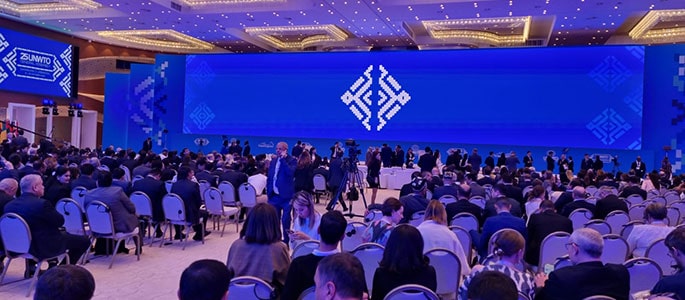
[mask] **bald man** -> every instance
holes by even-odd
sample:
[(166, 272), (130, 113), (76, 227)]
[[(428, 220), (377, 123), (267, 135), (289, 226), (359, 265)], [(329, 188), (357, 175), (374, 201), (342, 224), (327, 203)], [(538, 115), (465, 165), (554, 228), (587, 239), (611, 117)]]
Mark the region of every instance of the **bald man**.
[[(294, 193), (294, 174), (297, 164), (297, 159), (288, 154), (288, 144), (284, 142), (279, 142), (276, 147), (276, 155), (272, 158), (268, 172), (267, 183), (267, 187), (268, 203), (275, 206), (282, 220), (283, 232), (287, 232), (290, 228), (291, 218), (291, 206), (290, 202)], [(284, 242), (289, 243), (289, 236), (284, 233)]]

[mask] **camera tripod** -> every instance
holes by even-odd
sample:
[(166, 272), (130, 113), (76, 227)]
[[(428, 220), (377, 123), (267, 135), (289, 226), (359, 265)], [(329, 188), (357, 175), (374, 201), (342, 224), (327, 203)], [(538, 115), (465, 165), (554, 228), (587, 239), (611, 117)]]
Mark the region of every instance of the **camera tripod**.
[[(326, 208), (328, 211), (333, 210), (338, 202), (342, 195), (343, 190), (350, 184), (350, 176), (352, 176), (352, 179), (350, 191), (357, 189), (362, 198), (365, 208), (368, 207), (366, 199), (364, 194), (364, 190), (362, 186), (362, 177), (355, 163), (350, 160), (345, 161), (350, 165), (345, 169), (346, 171), (341, 181), (335, 196), (329, 203)], [(350, 218), (356, 217), (360, 217), (365, 218), (361, 215), (354, 214), (352, 209), (353, 201), (357, 201), (359, 199), (351, 199), (348, 194), (349, 206), (349, 212), (342, 215)], [(344, 201), (340, 201), (343, 211), (347, 211), (348, 209)]]

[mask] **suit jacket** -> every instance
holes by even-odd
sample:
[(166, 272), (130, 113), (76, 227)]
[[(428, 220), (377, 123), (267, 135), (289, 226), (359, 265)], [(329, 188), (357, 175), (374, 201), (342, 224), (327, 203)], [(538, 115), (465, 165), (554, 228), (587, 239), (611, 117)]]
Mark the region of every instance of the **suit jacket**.
[(530, 157), (527, 155), (523, 157), (524, 168), (525, 167), (532, 167), (533, 163), (533, 159), (532, 156)]
[(624, 188), (622, 192), (620, 193), (619, 197), (627, 198), (629, 196), (633, 194), (637, 194), (641, 196), (643, 200), (647, 198), (647, 193), (644, 189), (643, 191), (639, 186), (632, 186), (632, 185)]
[[(433, 199), (440, 199), (440, 197), (447, 195), (451, 195), (455, 197), (456, 198), (458, 198), (458, 187), (454, 185), (451, 185), (447, 186), (439, 186), (435, 187), (432, 196)], [(411, 185), (408, 186), (411, 187)]]
[(146, 177), (137, 181), (133, 185), (133, 191), (139, 191), (143, 192), (150, 198), (152, 206), (152, 215), (153, 221), (157, 222), (161, 222), (165, 221), (164, 212), (162, 206), (162, 199), (167, 193), (164, 182), (155, 179), (151, 177)]
[(30, 228), (32, 238), (29, 253), (39, 258), (51, 257), (65, 250), (65, 243), (60, 228), (64, 223), (64, 219), (49, 202), (30, 193), (23, 193), (20, 197), (7, 203), (4, 209), (4, 213), (16, 213), (26, 220)]
[(571, 220), (552, 211), (548, 210), (541, 213), (533, 214), (529, 218), (527, 227), (528, 237), (526, 244), (525, 260), (530, 264), (538, 266), (539, 262), (540, 246), (545, 237), (554, 232), (560, 231), (572, 233), (573, 229), (572, 222)]
[(45, 190), (44, 199), (49, 201), (54, 207), (58, 201), (63, 198), (71, 198), (71, 188), (69, 184), (63, 184), (57, 181), (55, 181), (52, 185)]
[(333, 189), (337, 190), (340, 185), (344, 175), (344, 171), (342, 169), (342, 160), (339, 158), (335, 158), (330, 161), (329, 174), (328, 186)]
[(401, 149), (394, 152), (394, 159), (393, 166), (400, 166), (400, 167), (404, 165), (404, 159), (405, 154), (404, 150)]
[(195, 176), (198, 181), (205, 180), (210, 183), (211, 187), (216, 187), (218, 186), (217, 177), (206, 170), (201, 170), (203, 171), (196, 170), (195, 172)]
[(492, 169), (494, 169), (495, 165), (495, 162), (494, 157), (490, 156), (489, 156), (485, 158), (485, 160), (484, 164)]
[(392, 149), (388, 146), (382, 148), (380, 153), (382, 164), (383, 162), (383, 167), (391, 167), (392, 165), (392, 161), (393, 153)]
[(604, 198), (600, 199), (596, 202), (595, 209), (595, 213), (593, 216), (594, 219), (605, 219), (607, 215), (611, 212), (615, 210), (619, 210), (628, 213), (628, 207), (626, 202), (620, 199), (615, 195), (609, 195)]
[(111, 186), (107, 187), (101, 187), (88, 191), (85, 195), (84, 203), (86, 206), (93, 201), (100, 201), (106, 204), (109, 208), (112, 215), (114, 226), (116, 232), (132, 232), (138, 225), (138, 220), (135, 211), (135, 206), (121, 188), (116, 186)]
[(322, 163), (322, 157), (319, 155), (315, 153), (314, 155), (313, 153), (312, 163), (312, 167), (315, 169), (319, 167)]
[(183, 199), (186, 211), (186, 221), (195, 224), (199, 223), (200, 213), (200, 207), (202, 203), (200, 193), (199, 184), (187, 179), (180, 179), (172, 185), (171, 192), (177, 194)]
[[(287, 156), (282, 158), (273, 159), (270, 164), (267, 179), (267, 196), (268, 194), (270, 199), (272, 195), (275, 195), (274, 187), (274, 176), (276, 180), (275, 184), (281, 199), (286, 199), (289, 201), (292, 197), (294, 193), (294, 173), (298, 160), (291, 156)], [(280, 162), (280, 166), (277, 175), (276, 172), (276, 165), (279, 160)]]
[(451, 220), (459, 213), (465, 212), (473, 214), (477, 218), (479, 222), (479, 227), (483, 225), (483, 218), (482, 213), (483, 211), (478, 205), (471, 203), (467, 200), (458, 200), (457, 202), (446, 205), (445, 209), (447, 213), (448, 223), (451, 223)]
[(112, 186), (120, 187), (124, 192), (128, 197), (131, 193), (132, 192), (131, 187), (131, 182), (123, 180), (118, 180), (114, 179), (112, 183)]
[(618, 300), (625, 300), (629, 299), (629, 287), (630, 283), (629, 274), (627, 270), (624, 266), (615, 264), (609, 264), (603, 265), (600, 261), (582, 263), (572, 266), (561, 268), (550, 273), (549, 277), (540, 293), (534, 298), (539, 299), (561, 299), (576, 300), (595, 295), (606, 295)]
[(646, 170), (646, 166), (644, 162), (640, 162), (640, 166), (638, 168), (637, 161), (635, 161), (631, 163), (631, 169), (635, 170), (636, 172), (636, 176), (640, 177), (638, 178), (643, 178), (645, 174)]
[(489, 240), (493, 234), (499, 230), (507, 228), (513, 229), (519, 232), (526, 240), (527, 236), (527, 231), (525, 221), (519, 217), (514, 216), (508, 212), (502, 212), (495, 216), (491, 217), (485, 220), (483, 227), (478, 249), (478, 252), (481, 257), (486, 257), (488, 253)]
[(596, 208), (595, 205), (588, 202), (584, 200), (574, 200), (574, 201), (565, 205), (561, 213), (564, 217), (569, 217), (570, 213), (577, 209), (582, 208), (588, 209), (593, 215), (594, 216)]
[(237, 191), (241, 184), (247, 182), (248, 177), (245, 173), (238, 171), (232, 170), (228, 170), (219, 176), (219, 182), (226, 181), (230, 182), (234, 187), (236, 191)]
[(435, 168), (436, 164), (436, 160), (434, 156), (431, 154), (427, 153), (420, 156), (418, 164), (421, 170), (421, 172), (427, 171), (431, 172), (434, 166)]
[(71, 182), (71, 188), (73, 189), (76, 187), (80, 186), (84, 187), (88, 190), (95, 189), (97, 186), (96, 182), (91, 176), (85, 175), (80, 175), (79, 177), (72, 181)]

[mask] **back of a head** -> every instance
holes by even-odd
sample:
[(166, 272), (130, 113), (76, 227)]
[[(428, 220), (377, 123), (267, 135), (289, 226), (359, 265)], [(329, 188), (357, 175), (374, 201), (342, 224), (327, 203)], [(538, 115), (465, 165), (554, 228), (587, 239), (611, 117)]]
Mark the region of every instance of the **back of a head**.
[(499, 198), (495, 203), (495, 208), (498, 210), (504, 210), (508, 211), (511, 209), (512, 205), (508, 198)]
[(586, 197), (586, 192), (584, 187), (580, 186), (577, 186), (573, 188), (572, 193), (573, 199), (585, 199)]
[(267, 203), (259, 203), (251, 209), (241, 232), (241, 236), (243, 236), (248, 243), (267, 244), (271, 244), (280, 241), (282, 238), (280, 223), (276, 209), (271, 205)]
[(322, 288), (326, 288), (321, 284), (325, 285), (328, 282), (332, 282), (335, 286), (336, 292), (340, 298), (345, 298), (362, 299), (363, 294), (366, 289), (366, 284), (363, 266), (358, 258), (349, 253), (343, 252), (324, 257), (319, 263), (316, 271), (319, 282), (316, 287), (317, 289)]
[(468, 287), (467, 296), (468, 300), (514, 300), (518, 299), (518, 290), (514, 281), (508, 276), (503, 273), (496, 271), (483, 271), (474, 276)]
[(231, 278), (228, 269), (225, 264), (217, 260), (203, 259), (194, 262), (187, 268), (183, 272), (180, 279), (178, 294), (179, 300), (219, 300), (223, 298), (227, 292)]
[(509, 257), (514, 255), (525, 247), (525, 240), (522, 235), (518, 232), (514, 230), (506, 230), (500, 233), (499, 233), (494, 242), (494, 253), (498, 256), (503, 257), (501, 256)]
[(325, 213), (321, 218), (319, 229), (318, 228), (321, 239), (321, 242), (325, 244), (331, 245), (335, 245), (343, 238), (347, 225), (347, 221), (344, 217), (341, 212), (336, 210), (332, 210)]
[(436, 200), (431, 200), (428, 205), (425, 211), (424, 220), (431, 220), (435, 222), (443, 225), (447, 225), (447, 215), (445, 207), (440, 201)]
[(644, 219), (651, 218), (652, 220), (659, 221), (666, 219), (667, 215), (667, 209), (663, 204), (654, 202), (656, 203), (652, 203), (647, 206), (644, 212)]
[(393, 212), (399, 210), (402, 206), (401, 202), (396, 198), (392, 197), (388, 197), (383, 203), (381, 208), (383, 216), (391, 216)]
[(573, 231), (569, 239), (569, 243), (575, 243), (581, 251), (591, 257), (596, 258), (600, 258), (603, 251), (604, 242), (602, 237), (600, 233), (593, 229), (587, 228), (581, 228)]
[(34, 300), (87, 300), (92, 298), (95, 288), (95, 279), (89, 271), (82, 267), (74, 265), (63, 265), (51, 268), (44, 274), (39, 277), (34, 296)]
[(95, 170), (95, 166), (89, 163), (85, 163), (80, 166), (80, 170), (81, 174), (89, 176), (92, 175)]
[(555, 208), (554, 203), (553, 201), (549, 200), (543, 200), (540, 204), (540, 210), (543, 211), (547, 211), (549, 210), (554, 211)]
[(97, 183), (98, 187), (108, 187), (112, 185), (113, 178), (111, 173), (107, 171), (100, 171), (98, 172), (98, 176)]
[(685, 226), (681, 226), (676, 228), (667, 235), (664, 241), (667, 247), (673, 248), (685, 254)]

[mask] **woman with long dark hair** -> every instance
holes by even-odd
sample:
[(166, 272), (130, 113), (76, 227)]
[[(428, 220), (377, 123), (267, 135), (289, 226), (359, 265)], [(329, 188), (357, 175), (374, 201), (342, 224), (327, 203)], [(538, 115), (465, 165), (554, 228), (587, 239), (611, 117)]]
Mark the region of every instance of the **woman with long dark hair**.
[(407, 284), (416, 284), (424, 286), (434, 291), (437, 289), (437, 277), (435, 269), (429, 265), (427, 257), (423, 255), (424, 242), (420, 233), (415, 227), (408, 225), (401, 225), (393, 229), (383, 253), (383, 257), (380, 262), (374, 274), (372, 296), (372, 300), (382, 299), (393, 289), (399, 286)]
[(57, 166), (51, 175), (45, 183), (45, 193), (44, 198), (52, 203), (54, 207), (58, 201), (63, 198), (70, 198), (71, 188), (70, 184), (71, 178), (71, 173), (68, 167), (62, 166)]
[(310, 153), (304, 149), (298, 158), (296, 168), (294, 172), (294, 184), (295, 192), (304, 191), (311, 193), (313, 190), (313, 171), (311, 157)]
[(368, 185), (372, 190), (371, 203), (373, 205), (376, 199), (380, 181), (380, 172), (381, 166), (380, 153), (377, 148), (371, 154), (366, 162), (368, 172), (366, 178)]

